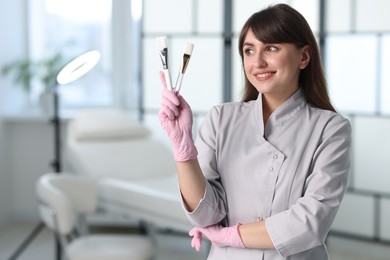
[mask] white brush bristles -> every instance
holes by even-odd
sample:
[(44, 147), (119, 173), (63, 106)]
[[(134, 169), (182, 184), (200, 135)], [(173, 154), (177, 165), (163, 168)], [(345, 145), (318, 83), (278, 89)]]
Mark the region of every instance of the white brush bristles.
[(167, 48), (167, 37), (163, 36), (161, 37), (157, 37), (156, 39), (158, 47), (161, 49)]
[(191, 55), (194, 47), (194, 44), (190, 43), (186, 43), (184, 53), (188, 55)]

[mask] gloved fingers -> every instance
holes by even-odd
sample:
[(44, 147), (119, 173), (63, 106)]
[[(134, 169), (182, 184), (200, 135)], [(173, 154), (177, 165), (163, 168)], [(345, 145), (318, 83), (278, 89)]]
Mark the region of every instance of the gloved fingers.
[(210, 226), (203, 228), (198, 227), (199, 231), (200, 232), (206, 237), (210, 240), (212, 240), (213, 235), (215, 235), (219, 229), (218, 229), (217, 225), (214, 225)]
[(203, 234), (206, 238), (210, 239), (209, 238), (208, 236), (207, 236), (209, 232), (208, 233), (207, 228), (195, 227), (192, 229), (191, 229), (189, 234), (192, 236), (197, 237), (203, 238), (202, 237)]
[(199, 251), (201, 247), (202, 243), (202, 234), (199, 230), (199, 228), (195, 227), (189, 231), (189, 235), (193, 237), (191, 241), (191, 246), (197, 250), (195, 251)]
[(191, 246), (194, 248), (195, 248), (196, 251), (200, 251), (202, 244), (202, 240), (201, 238), (193, 237), (191, 242)]
[(200, 228), (197, 227), (192, 228), (189, 232), (189, 235), (192, 236), (199, 236), (199, 232), (198, 229)]
[(175, 104), (170, 101), (170, 100), (165, 97), (163, 97), (162, 100), (161, 104), (162, 108), (166, 107), (172, 111), (175, 115), (176, 116), (180, 115), (179, 114), (179, 107)]
[(159, 76), (160, 74), (160, 80), (163, 86), (163, 97), (168, 98), (166, 99), (172, 100), (170, 101), (176, 105), (179, 105), (180, 103), (178, 98), (177, 97), (178, 93), (173, 91), (168, 90), (167, 85), (165, 80), (165, 76), (164, 72), (160, 71)]
[(167, 106), (162, 106), (159, 112), (159, 119), (163, 121), (167, 119), (171, 120), (175, 120), (178, 114), (178, 110), (176, 106), (174, 110), (171, 109)]
[(164, 90), (168, 90), (167, 87), (167, 86), (164, 73), (165, 72), (161, 71), (159, 73), (161, 84), (162, 82), (163, 88)]
[(203, 228), (197, 227), (199, 233), (200, 231), (207, 239), (211, 241), (211, 243), (217, 246), (223, 246), (223, 240), (226, 239), (224, 232), (222, 231), (223, 227), (221, 225), (217, 224)]
[(179, 106), (180, 104), (180, 100), (176, 94), (166, 89), (165, 88), (162, 92), (162, 94), (163, 102), (167, 102), (171, 103), (176, 106)]
[(185, 108), (191, 109), (189, 105), (185, 99), (180, 95), (178, 95), (178, 98), (180, 103), (180, 107)]

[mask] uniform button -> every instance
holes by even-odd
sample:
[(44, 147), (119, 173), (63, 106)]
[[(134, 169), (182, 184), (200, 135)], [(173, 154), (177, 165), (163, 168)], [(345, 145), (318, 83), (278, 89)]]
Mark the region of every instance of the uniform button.
[(275, 169), (272, 167), (270, 167), (269, 170), (271, 172)]
[(273, 154), (273, 158), (276, 159), (279, 157), (275, 154), (274, 156)]

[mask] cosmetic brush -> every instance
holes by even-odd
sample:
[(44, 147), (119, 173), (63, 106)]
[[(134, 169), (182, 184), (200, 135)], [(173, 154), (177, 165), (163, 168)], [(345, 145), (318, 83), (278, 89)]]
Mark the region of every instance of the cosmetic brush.
[(172, 83), (169, 70), (168, 61), (168, 53), (167, 38), (164, 36), (160, 37), (158, 37), (156, 38), (157, 44), (159, 48), (159, 52), (163, 68), (163, 70), (165, 77), (166, 84), (169, 90), (173, 91)]
[(183, 58), (181, 66), (174, 88), (175, 92), (179, 92), (181, 88), (182, 80), (186, 70), (193, 51), (194, 44), (190, 43), (186, 43), (183, 55)]

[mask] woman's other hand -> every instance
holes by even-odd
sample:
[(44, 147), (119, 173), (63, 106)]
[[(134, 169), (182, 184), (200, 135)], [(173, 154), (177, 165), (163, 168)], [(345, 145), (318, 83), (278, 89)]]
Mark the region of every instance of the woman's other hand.
[(231, 227), (224, 227), (218, 224), (203, 228), (199, 227), (194, 228), (189, 231), (189, 235), (193, 237), (191, 243), (192, 247), (199, 251), (201, 247), (202, 241), (202, 234), (210, 240), (212, 244), (222, 248), (227, 246), (232, 247), (245, 248), (240, 236), (239, 231), (239, 224), (235, 225)]

